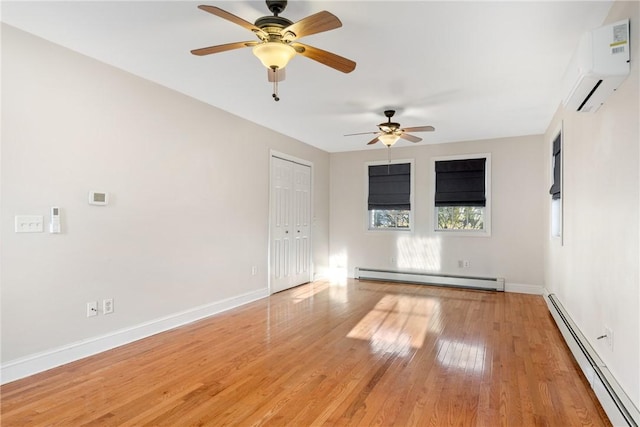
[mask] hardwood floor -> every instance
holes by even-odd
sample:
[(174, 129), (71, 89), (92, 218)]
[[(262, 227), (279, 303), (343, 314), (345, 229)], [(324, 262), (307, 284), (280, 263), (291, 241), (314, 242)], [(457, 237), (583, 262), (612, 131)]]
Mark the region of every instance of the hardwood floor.
[(301, 426), (332, 425), (434, 426), (603, 426), (610, 425), (590, 388), (573, 361), (540, 296), (351, 280), (343, 286), (320, 282), (311, 283), (165, 333), (0, 387), (2, 426), (123, 426), (252, 425)]

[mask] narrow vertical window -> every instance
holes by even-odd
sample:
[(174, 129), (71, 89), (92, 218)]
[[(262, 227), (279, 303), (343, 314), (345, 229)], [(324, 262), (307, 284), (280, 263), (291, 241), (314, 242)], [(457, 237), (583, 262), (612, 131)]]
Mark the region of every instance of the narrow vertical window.
[(551, 164), (552, 174), (552, 184), (549, 191), (552, 199), (551, 202), (551, 235), (555, 237), (561, 237), (562, 221), (562, 137), (562, 132), (559, 132), (553, 141), (552, 146)]
[(368, 215), (369, 229), (410, 229), (411, 221), (411, 163), (393, 163), (395, 164), (373, 165), (368, 165)]

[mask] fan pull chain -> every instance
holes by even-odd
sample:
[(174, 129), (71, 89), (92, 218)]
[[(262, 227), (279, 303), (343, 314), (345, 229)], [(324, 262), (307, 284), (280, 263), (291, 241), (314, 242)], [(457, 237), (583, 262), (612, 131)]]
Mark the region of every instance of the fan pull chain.
[(277, 67), (273, 67), (274, 75), (273, 88), (273, 92), (272, 96), (274, 99), (274, 101), (279, 101), (280, 99), (278, 96), (278, 69)]
[(388, 163), (387, 166), (387, 175), (390, 175), (390, 146), (387, 146)]

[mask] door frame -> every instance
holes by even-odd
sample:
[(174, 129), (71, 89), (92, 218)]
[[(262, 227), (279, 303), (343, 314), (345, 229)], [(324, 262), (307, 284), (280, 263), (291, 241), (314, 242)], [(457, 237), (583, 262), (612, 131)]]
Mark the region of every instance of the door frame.
[(272, 149), (269, 151), (269, 177), (268, 181), (269, 189), (268, 218), (268, 244), (267, 253), (268, 257), (267, 264), (267, 271), (268, 289), (269, 295), (273, 294), (271, 281), (272, 277), (272, 223), (273, 183), (272, 181), (273, 165), (272, 158), (278, 158), (287, 161), (310, 167), (310, 205), (309, 250), (309, 281), (312, 281), (314, 276), (313, 247), (313, 231), (315, 219), (314, 214), (314, 204), (313, 200), (314, 194), (314, 167), (313, 162), (303, 159)]

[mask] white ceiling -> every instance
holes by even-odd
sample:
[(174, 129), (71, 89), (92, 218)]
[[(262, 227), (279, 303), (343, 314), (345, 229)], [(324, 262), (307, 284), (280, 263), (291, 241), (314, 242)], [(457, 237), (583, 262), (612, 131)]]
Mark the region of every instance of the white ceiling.
[[(382, 144), (365, 145), (373, 136), (366, 135), (343, 137), (348, 133), (376, 131), (376, 124), (385, 121), (384, 109), (397, 109), (394, 119), (404, 127), (434, 125), (436, 132), (415, 134), (424, 139), (420, 145), (544, 133), (562, 97), (562, 76), (582, 33), (602, 24), (612, 1), (469, 1), (290, 1), (282, 15), (294, 22), (324, 9), (339, 17), (344, 27), (303, 38), (299, 41), (344, 56), (357, 62), (356, 70), (347, 75), (298, 55), (287, 67), (286, 80), (280, 84), (280, 102), (273, 101), (265, 70), (249, 48), (200, 57), (190, 54), (191, 49), (256, 38), (248, 30), (196, 8), (199, 3), (217, 6), (251, 22), (270, 13), (263, 1), (148, 1), (66, 2), (2, 1), (1, 21), (170, 88), (294, 138), (330, 152), (383, 148)], [(399, 146), (412, 144), (401, 139)]]

